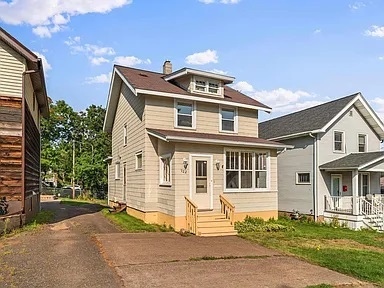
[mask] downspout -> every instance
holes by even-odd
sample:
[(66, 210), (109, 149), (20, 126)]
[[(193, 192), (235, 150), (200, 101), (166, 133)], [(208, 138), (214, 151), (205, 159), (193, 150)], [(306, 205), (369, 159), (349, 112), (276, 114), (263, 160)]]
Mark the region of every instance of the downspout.
[(318, 194), (317, 187), (317, 161), (318, 163), (317, 155), (317, 151), (318, 149), (317, 144), (318, 146), (317, 140), (317, 136), (315, 136), (311, 133), (307, 134), (312, 138), (313, 138), (313, 173), (312, 171), (313, 177), (313, 183), (312, 187), (313, 193), (313, 204), (314, 220), (316, 221), (318, 218), (318, 211), (317, 207), (318, 203), (318, 197), (317, 199)]

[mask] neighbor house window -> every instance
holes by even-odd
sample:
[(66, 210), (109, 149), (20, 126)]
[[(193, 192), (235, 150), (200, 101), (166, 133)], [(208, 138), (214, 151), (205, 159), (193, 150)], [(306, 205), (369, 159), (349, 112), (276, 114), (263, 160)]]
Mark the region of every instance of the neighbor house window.
[(115, 165), (115, 180), (119, 180), (120, 178), (120, 162), (116, 162)]
[(142, 157), (142, 153), (141, 151), (135, 154), (136, 164), (136, 170), (138, 170), (142, 169), (143, 160)]
[(245, 151), (237, 152), (239, 151), (226, 151), (225, 157), (226, 187), (227, 191), (236, 191), (266, 189), (268, 186), (268, 153), (261, 153)]
[(220, 94), (220, 82), (212, 80), (201, 79), (199, 78), (200, 79), (195, 79), (195, 88), (194, 90), (198, 92), (202, 92), (212, 94)]
[(168, 155), (161, 156), (160, 159), (160, 185), (171, 185), (171, 154), (166, 154)]
[(300, 172), (296, 173), (296, 184), (311, 184), (311, 174), (308, 172)]
[(127, 133), (127, 125), (125, 124), (123, 128), (123, 145), (127, 145), (128, 138)]
[(359, 134), (358, 137), (358, 151), (361, 152), (366, 152), (367, 150), (367, 135), (363, 134)]
[(177, 127), (190, 128), (194, 128), (195, 126), (194, 111), (194, 103), (182, 102), (177, 102), (175, 103), (176, 113), (175, 126)]
[(358, 176), (360, 176), (360, 180), (359, 178), (360, 184), (360, 191), (359, 196), (367, 196), (365, 195), (370, 194), (370, 175), (367, 173), (362, 173)]
[(237, 110), (233, 108), (221, 108), (220, 111), (220, 131), (225, 132), (237, 132)]
[(334, 151), (337, 152), (344, 152), (344, 132), (338, 131), (334, 131)]

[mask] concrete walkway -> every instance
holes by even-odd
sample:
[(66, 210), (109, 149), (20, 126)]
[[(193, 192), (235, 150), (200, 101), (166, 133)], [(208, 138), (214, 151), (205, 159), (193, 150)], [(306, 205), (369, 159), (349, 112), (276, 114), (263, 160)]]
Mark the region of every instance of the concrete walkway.
[(284, 256), (277, 252), (254, 244), (235, 236), (203, 238), (194, 236), (184, 237), (174, 233), (149, 233), (131, 234), (121, 233), (119, 234), (97, 235), (96, 237), (108, 262), (114, 267), (122, 279), (126, 287), (240, 287), (286, 287), (304, 287), (312, 285), (325, 283), (335, 285), (349, 284), (358, 287), (363, 287), (362, 283), (355, 279), (333, 271), (304, 262), (293, 257)]
[(56, 201), (43, 203), (44, 209), (56, 210), (55, 223), (48, 225), (42, 230), (20, 234), (10, 238), (0, 238), (0, 287), (130, 287), (260, 287), (303, 287), (320, 283), (335, 284), (353, 284), (362, 287), (360, 282), (355, 279), (299, 260), (249, 242), (238, 237), (224, 237), (204, 238), (192, 236), (182, 237), (175, 233), (142, 233), (134, 234), (122, 233), (103, 216), (98, 205), (75, 206), (63, 205)]

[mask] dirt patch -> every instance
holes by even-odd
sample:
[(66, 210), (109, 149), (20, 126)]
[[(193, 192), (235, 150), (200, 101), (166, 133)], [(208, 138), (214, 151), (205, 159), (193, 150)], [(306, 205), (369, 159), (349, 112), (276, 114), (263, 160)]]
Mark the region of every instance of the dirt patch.
[(64, 223), (61, 223), (50, 225), (50, 230), (54, 231), (58, 231), (67, 230), (69, 229), (69, 227), (67, 223), (63, 222)]
[(384, 253), (384, 249), (382, 248), (367, 245), (357, 242), (353, 240), (345, 239), (312, 239), (309, 241), (298, 242), (296, 246), (311, 248), (317, 249), (319, 250), (323, 248), (341, 248), (345, 250), (367, 250), (375, 252)]

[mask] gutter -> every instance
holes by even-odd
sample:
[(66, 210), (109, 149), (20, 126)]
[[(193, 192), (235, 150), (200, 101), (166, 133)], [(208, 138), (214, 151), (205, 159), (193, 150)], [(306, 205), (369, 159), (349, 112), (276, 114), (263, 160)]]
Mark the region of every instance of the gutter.
[(311, 132), (308, 135), (312, 138), (314, 143), (313, 146), (313, 170), (312, 174), (313, 180), (313, 188), (312, 186), (313, 194), (313, 210), (315, 222), (318, 218), (318, 191), (317, 187), (318, 179), (317, 175), (318, 171), (317, 167), (318, 165), (318, 135), (317, 133), (315, 137)]

